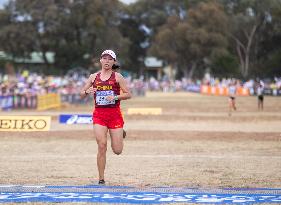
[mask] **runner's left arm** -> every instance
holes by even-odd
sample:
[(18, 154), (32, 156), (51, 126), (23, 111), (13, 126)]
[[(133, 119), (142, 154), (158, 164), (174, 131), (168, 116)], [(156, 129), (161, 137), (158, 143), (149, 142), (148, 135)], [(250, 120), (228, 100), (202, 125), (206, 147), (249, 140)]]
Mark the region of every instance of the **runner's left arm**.
[(120, 86), (121, 91), (119, 95), (115, 96), (107, 96), (107, 100), (109, 101), (116, 100), (115, 98), (117, 98), (119, 100), (124, 100), (129, 99), (131, 98), (131, 94), (126, 82), (124, 78), (120, 73), (116, 73), (116, 79)]
[(118, 73), (118, 77), (117, 80), (120, 86), (121, 90), (120, 94), (117, 96), (118, 100), (126, 100), (131, 98), (132, 96), (130, 91), (124, 78), (121, 74)]

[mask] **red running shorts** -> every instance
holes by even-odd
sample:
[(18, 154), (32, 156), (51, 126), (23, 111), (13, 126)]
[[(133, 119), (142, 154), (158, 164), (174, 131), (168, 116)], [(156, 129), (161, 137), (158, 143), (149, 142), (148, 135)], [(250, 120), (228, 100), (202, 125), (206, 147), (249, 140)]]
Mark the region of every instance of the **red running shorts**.
[(95, 109), (93, 113), (93, 124), (98, 124), (104, 126), (105, 126), (110, 129), (123, 128), (124, 122), (120, 108), (121, 107), (116, 107), (118, 108), (95, 108)]

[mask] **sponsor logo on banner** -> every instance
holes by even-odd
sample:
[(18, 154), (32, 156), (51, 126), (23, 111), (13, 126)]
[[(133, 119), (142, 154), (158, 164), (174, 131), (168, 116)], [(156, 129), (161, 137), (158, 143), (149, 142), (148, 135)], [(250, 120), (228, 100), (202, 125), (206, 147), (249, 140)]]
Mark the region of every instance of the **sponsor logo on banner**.
[(51, 118), (50, 116), (0, 116), (0, 131), (46, 131), (50, 130)]
[(63, 124), (90, 124), (94, 123), (92, 121), (92, 115), (79, 115), (77, 114), (71, 115), (64, 114), (59, 116), (59, 122)]

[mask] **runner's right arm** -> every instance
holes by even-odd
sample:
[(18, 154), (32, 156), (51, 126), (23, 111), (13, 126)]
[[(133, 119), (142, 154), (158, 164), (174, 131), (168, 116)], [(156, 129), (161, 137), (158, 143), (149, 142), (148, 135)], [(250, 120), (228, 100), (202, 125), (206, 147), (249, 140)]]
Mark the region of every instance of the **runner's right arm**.
[(94, 90), (90, 89), (92, 88), (92, 84), (95, 79), (97, 74), (95, 73), (96, 74), (91, 74), (86, 82), (86, 83), (82, 89), (80, 93), (80, 97), (83, 99), (84, 98)]

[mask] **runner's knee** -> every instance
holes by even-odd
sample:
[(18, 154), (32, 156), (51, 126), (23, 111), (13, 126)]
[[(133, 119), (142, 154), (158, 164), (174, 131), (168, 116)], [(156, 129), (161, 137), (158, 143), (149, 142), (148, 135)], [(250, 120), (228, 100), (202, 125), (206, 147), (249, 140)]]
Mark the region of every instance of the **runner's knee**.
[(105, 143), (98, 143), (98, 149), (100, 153), (105, 153), (107, 150), (107, 144)]
[(120, 155), (122, 153), (122, 149), (113, 149), (113, 151), (116, 155)]

